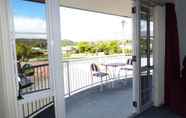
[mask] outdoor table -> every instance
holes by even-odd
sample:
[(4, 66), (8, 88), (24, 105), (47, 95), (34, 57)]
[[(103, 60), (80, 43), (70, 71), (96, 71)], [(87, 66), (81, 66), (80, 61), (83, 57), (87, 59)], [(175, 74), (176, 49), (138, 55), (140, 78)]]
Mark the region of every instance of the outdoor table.
[[(118, 78), (117, 77), (116, 73), (117, 75), (117, 67), (121, 67), (126, 65), (126, 63), (105, 63), (107, 64), (103, 64), (101, 65), (105, 66), (106, 70), (107, 73), (108, 67), (109, 67), (113, 68), (112, 77), (114, 79)], [(112, 81), (112, 87), (114, 87), (114, 83)]]

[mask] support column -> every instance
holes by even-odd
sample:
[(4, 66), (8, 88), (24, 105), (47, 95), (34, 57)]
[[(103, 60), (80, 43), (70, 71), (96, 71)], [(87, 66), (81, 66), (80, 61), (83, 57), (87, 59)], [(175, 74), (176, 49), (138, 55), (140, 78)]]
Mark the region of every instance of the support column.
[(153, 58), (154, 67), (153, 82), (153, 98), (154, 106), (158, 106), (157, 107), (163, 104), (164, 104), (164, 80), (165, 82), (164, 76), (165, 68), (164, 70), (165, 60), (165, 7), (161, 6), (156, 6), (154, 9), (154, 28), (153, 53), (154, 57)]
[(15, 61), (15, 56), (13, 56), (14, 52), (12, 36), (13, 36), (12, 33), (11, 23), (9, 3), (9, 0), (1, 0), (0, 3), (0, 45), (0, 117), (3, 118), (19, 118), (18, 113), (17, 97), (16, 90), (16, 81), (15, 65), (14, 67)]
[(60, 9), (59, 0), (48, 0), (48, 23), (49, 41), (49, 60), (52, 77), (52, 84), (53, 84), (52, 88), (54, 89), (55, 101), (55, 114), (56, 118), (65, 118), (65, 110), (64, 91), (64, 84), (62, 62), (62, 58), (60, 44), (61, 40), (60, 23)]

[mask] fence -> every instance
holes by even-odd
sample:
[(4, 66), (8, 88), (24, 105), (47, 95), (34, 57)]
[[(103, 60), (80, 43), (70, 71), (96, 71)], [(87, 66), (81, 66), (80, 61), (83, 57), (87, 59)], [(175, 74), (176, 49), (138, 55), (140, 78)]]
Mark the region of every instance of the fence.
[(48, 84), (50, 84), (49, 71), (49, 65), (47, 64), (43, 64), (39, 65), (33, 66), (32, 67), (34, 70), (34, 75), (30, 77), (27, 78), (30, 79), (33, 83), (33, 85), (27, 88), (22, 90), (22, 95), (28, 94), (44, 90), (50, 89), (50, 85)]
[(23, 117), (23, 118), (27, 118), (34, 117), (34, 115), (38, 115), (36, 114), (40, 112), (40, 111), (45, 109), (54, 104), (54, 97), (46, 97), (48, 98), (44, 98), (40, 100), (32, 101), (31, 103), (27, 103), (22, 105)]

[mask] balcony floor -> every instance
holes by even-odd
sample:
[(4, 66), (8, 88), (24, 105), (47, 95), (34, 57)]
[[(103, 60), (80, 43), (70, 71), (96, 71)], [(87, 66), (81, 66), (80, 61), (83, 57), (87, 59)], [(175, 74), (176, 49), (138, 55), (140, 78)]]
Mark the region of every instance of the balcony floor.
[[(72, 96), (66, 99), (66, 118), (126, 118), (131, 115), (132, 107), (131, 105), (132, 101), (132, 91), (131, 82), (128, 83), (130, 84), (128, 84), (123, 87), (114, 88), (105, 89), (101, 92), (99, 91), (99, 87), (91, 88), (91, 89)], [(152, 108), (137, 116), (134, 118), (163, 118), (167, 117), (172, 118), (182, 118), (169, 110), (169, 109), (165, 107), (161, 107), (159, 108)], [(54, 111), (54, 107), (52, 106), (39, 114), (35, 117), (33, 118), (55, 118)]]
[(132, 107), (132, 88), (130, 87), (128, 88), (120, 88), (108, 90), (105, 90), (101, 92), (94, 92), (85, 97), (77, 98), (74, 99), (69, 102), (70, 101), (67, 101), (66, 110), (66, 114), (67, 118), (115, 118), (124, 118), (130, 115), (131, 115)]

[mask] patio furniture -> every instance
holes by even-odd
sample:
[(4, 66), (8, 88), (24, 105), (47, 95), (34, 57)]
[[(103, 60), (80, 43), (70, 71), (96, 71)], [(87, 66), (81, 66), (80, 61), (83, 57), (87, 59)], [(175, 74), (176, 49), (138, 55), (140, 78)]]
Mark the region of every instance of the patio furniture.
[(111, 78), (116, 78), (117, 77), (117, 73), (116, 75), (117, 71), (116, 73), (118, 67), (121, 67), (127, 65), (124, 63), (106, 63), (108, 64), (103, 64), (101, 65), (105, 66), (105, 67), (107, 71), (109, 67), (112, 67), (113, 69), (112, 75), (113, 77)]
[(106, 63), (108, 64), (103, 64), (101, 65), (105, 66), (107, 72), (109, 67), (113, 68), (112, 71), (112, 80), (113, 78), (112, 84), (112, 88), (114, 88), (114, 79), (118, 78), (117, 77), (117, 73), (116, 75), (117, 71), (117, 68), (120, 67), (127, 65), (124, 63)]
[(99, 67), (94, 63), (92, 63), (90, 67), (91, 71), (92, 79), (93, 82), (93, 77), (96, 77), (101, 79), (100, 90), (101, 91), (103, 91), (103, 78), (105, 77), (109, 77), (110, 78), (109, 74), (106, 72), (104, 72), (100, 71)]
[(121, 71), (125, 71), (125, 78), (127, 78), (127, 72), (129, 71), (133, 71), (133, 66), (132, 59), (127, 59), (126, 65), (124, 67), (120, 68), (119, 72), (118, 73), (118, 79), (120, 77), (120, 73)]

